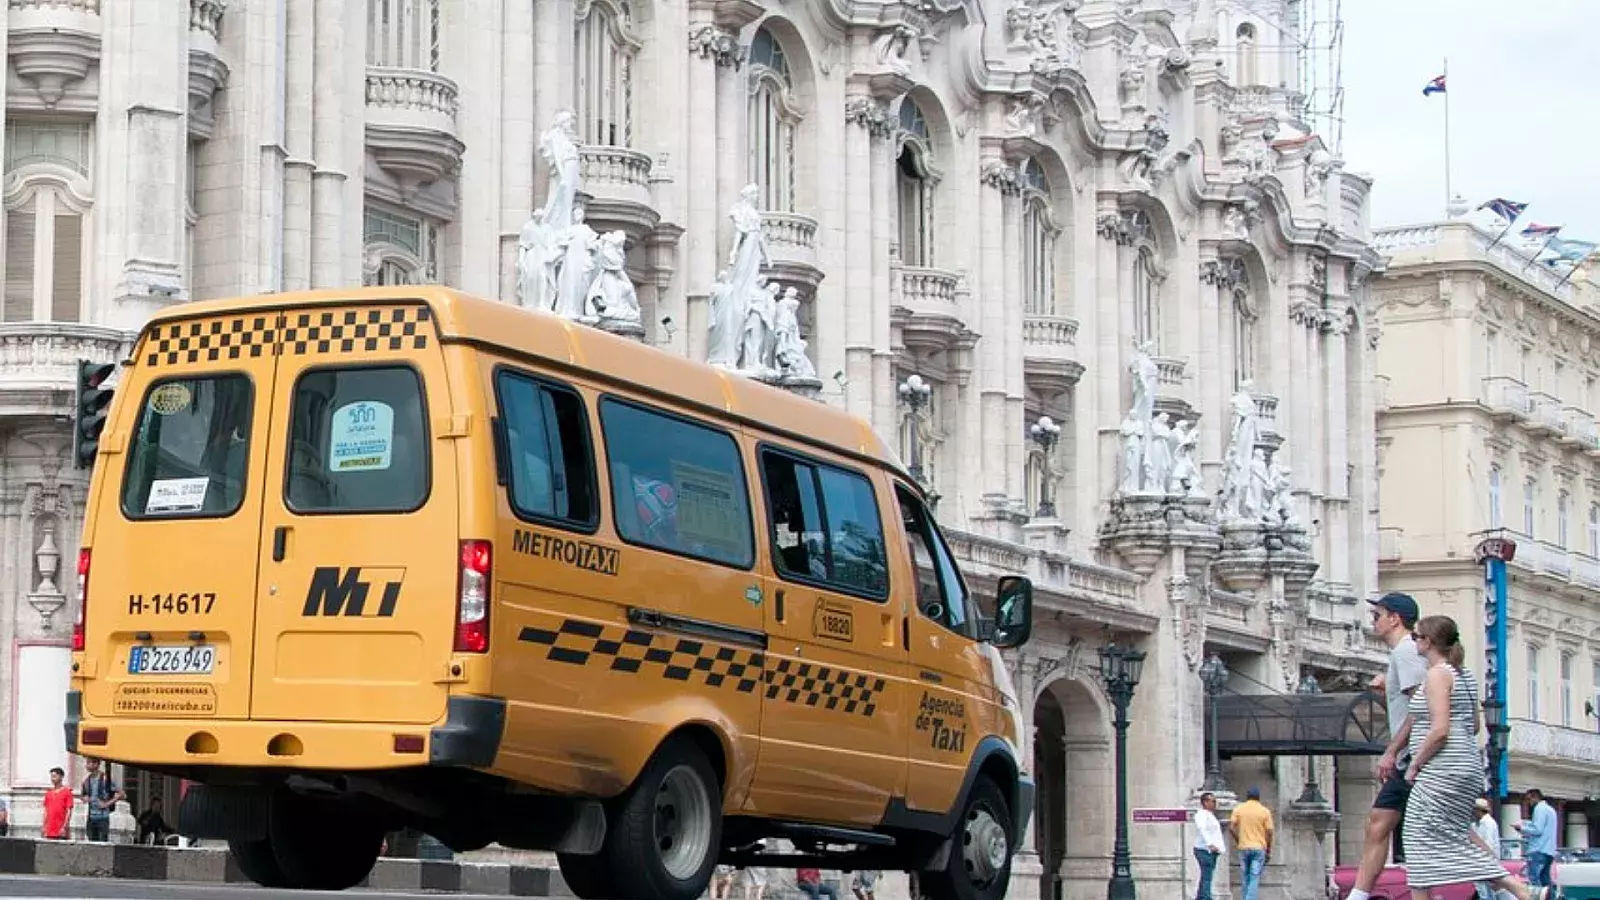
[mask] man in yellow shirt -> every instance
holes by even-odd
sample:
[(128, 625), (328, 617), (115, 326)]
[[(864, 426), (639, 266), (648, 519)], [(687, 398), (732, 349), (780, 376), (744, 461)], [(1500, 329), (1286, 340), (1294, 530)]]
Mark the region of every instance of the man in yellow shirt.
[(1246, 801), (1235, 808), (1230, 818), (1230, 830), (1240, 857), (1242, 872), (1241, 900), (1256, 900), (1262, 871), (1271, 854), (1274, 834), (1274, 826), (1272, 812), (1260, 802), (1260, 789), (1253, 786), (1248, 789)]

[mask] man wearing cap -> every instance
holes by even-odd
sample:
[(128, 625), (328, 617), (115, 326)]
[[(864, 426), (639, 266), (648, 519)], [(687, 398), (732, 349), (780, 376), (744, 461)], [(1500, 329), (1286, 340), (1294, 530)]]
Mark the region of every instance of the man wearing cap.
[(1416, 601), (1406, 593), (1391, 592), (1372, 602), (1373, 632), (1390, 647), (1387, 673), (1374, 678), (1371, 687), (1384, 692), (1391, 738), (1377, 767), (1381, 785), (1367, 820), (1363, 855), (1354, 887), (1347, 900), (1367, 900), (1379, 874), (1388, 858), (1392, 838), (1400, 824), (1411, 786), (1403, 775), (1410, 763), (1408, 743), (1413, 722), (1408, 710), (1411, 695), (1427, 678), (1427, 664), (1417, 649), (1411, 633), (1421, 614)]
[[(1477, 818), (1473, 826), (1472, 836), (1498, 858), (1500, 854), (1500, 830), (1487, 799), (1481, 797), (1476, 800), (1475, 809)], [(1490, 881), (1475, 882), (1476, 896), (1482, 900), (1495, 900), (1495, 891)]]

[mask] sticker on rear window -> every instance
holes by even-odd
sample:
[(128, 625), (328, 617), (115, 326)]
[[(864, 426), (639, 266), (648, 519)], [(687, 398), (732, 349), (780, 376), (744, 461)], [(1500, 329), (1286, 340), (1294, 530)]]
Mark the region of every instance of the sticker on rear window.
[(388, 469), (391, 465), (394, 424), (394, 410), (389, 404), (373, 401), (359, 401), (341, 406), (334, 414), (331, 431), (329, 458), (331, 472), (356, 472)]
[(165, 479), (153, 481), (145, 509), (146, 514), (195, 511), (202, 509), (210, 481), (209, 477), (195, 477), (191, 478)]
[(149, 398), (149, 408), (154, 412), (163, 416), (175, 414), (188, 408), (192, 400), (192, 391), (185, 383), (175, 382), (159, 386), (152, 391)]

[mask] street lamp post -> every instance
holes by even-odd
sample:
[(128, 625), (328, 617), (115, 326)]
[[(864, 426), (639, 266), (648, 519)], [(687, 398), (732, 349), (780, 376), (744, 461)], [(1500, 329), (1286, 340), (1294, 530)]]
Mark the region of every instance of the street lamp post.
[(910, 473), (917, 482), (922, 483), (924, 478), (916, 419), (921, 409), (926, 406), (931, 397), (932, 387), (917, 374), (912, 374), (898, 385), (898, 393), (902, 402), (910, 409), (912, 421), (910, 435)]
[(1108, 900), (1135, 900), (1136, 894), (1132, 875), (1128, 831), (1126, 734), (1129, 723), (1127, 712), (1141, 674), (1146, 652), (1118, 646), (1113, 642), (1100, 649), (1101, 673), (1105, 688), (1115, 710), (1116, 824), (1112, 874), (1108, 884)]
[[(1316, 757), (1307, 755), (1307, 779), (1302, 794), (1297, 800), (1301, 803), (1327, 803), (1326, 799), (1321, 795), (1317, 780)], [(1321, 694), (1320, 685), (1312, 674), (1306, 673), (1297, 687), (1296, 693), (1305, 696)]]
[(1036, 515), (1041, 518), (1052, 518), (1056, 514), (1050, 495), (1050, 482), (1053, 470), (1052, 453), (1062, 430), (1049, 416), (1043, 416), (1029, 428), (1030, 437), (1040, 446), (1043, 456), (1040, 500)]
[(1221, 658), (1213, 652), (1205, 661), (1199, 671), (1208, 699), (1210, 723), (1209, 759), (1205, 790), (1215, 792), (1227, 790), (1220, 770), (1218, 716), (1217, 703), (1229, 677), (1229, 670)]
[[(1498, 806), (1503, 795), (1504, 786), (1500, 783), (1501, 765), (1506, 749), (1509, 729), (1505, 720), (1505, 707), (1503, 702), (1497, 699), (1491, 699), (1483, 702), (1483, 713), (1488, 734), (1487, 751), (1489, 758), (1489, 796), (1492, 806)], [(1496, 814), (1497, 819), (1499, 814), (1497, 809)]]

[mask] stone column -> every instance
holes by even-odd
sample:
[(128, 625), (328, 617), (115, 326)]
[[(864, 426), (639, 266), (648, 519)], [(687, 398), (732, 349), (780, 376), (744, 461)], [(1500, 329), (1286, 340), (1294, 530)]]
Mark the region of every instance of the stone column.
[(1297, 900), (1324, 896), (1326, 888), (1326, 873), (1333, 854), (1332, 839), (1337, 832), (1341, 817), (1328, 802), (1306, 803), (1295, 801), (1289, 804), (1283, 815), (1282, 832), (1276, 842), (1272, 868), (1283, 867), (1287, 875), (1283, 893), (1261, 892), (1264, 900)]
[(714, 125), (715, 129), (718, 211), (717, 244), (719, 248), (732, 246), (734, 229), (731, 219), (725, 212), (733, 206), (742, 190), (751, 180), (747, 158), (749, 105), (747, 72), (740, 64), (747, 49), (738, 44), (738, 33), (719, 26), (715, 32), (727, 50), (716, 55), (716, 118), (714, 122), (700, 123), (702, 127)]
[(345, 283), (342, 272), (345, 243), (345, 186), (349, 173), (345, 170), (343, 155), (345, 137), (347, 100), (342, 66), (350, 52), (358, 52), (361, 41), (348, 39), (345, 29), (346, 0), (318, 0), (318, 16), (315, 40), (312, 102), (314, 106), (312, 147), (315, 167), (312, 174), (312, 203), (311, 284), (313, 288), (331, 288)]
[[(979, 354), (979, 368), (981, 432), (990, 437), (989, 444), (992, 449), (993, 436), (1005, 434), (1006, 424), (1006, 371), (1008, 364), (1003, 345), (1006, 325), (1005, 305), (1008, 297), (1007, 254), (1010, 232), (1006, 194), (1016, 192), (1017, 172), (1001, 158), (998, 146), (984, 147), (980, 175), (983, 185), (980, 195), (977, 226), (972, 235), (978, 242), (978, 269), (982, 277), (977, 291), (979, 314), (977, 321), (986, 352)], [(1008, 469), (1012, 462), (1010, 454), (989, 449), (981, 457), (981, 497), (985, 507), (992, 503), (1002, 503), (1008, 495)]]
[[(450, 229), (457, 245), (455, 259), (460, 271), (454, 283), (476, 296), (496, 297), (500, 288), (502, 216), (492, 198), (504, 198), (501, 185), (503, 155), (515, 158), (528, 146), (508, 137), (505, 130), (503, 94), (510, 93), (527, 97), (532, 86), (507, 77), (502, 68), (504, 47), (510, 43), (522, 54), (532, 51), (525, 34), (521, 39), (504, 31), (506, 10), (503, 0), (456, 0), (446, 6), (445, 73), (464, 86), (457, 121), (459, 137), (474, 155), (473, 165), (462, 165), (456, 175), (458, 199), (455, 226)], [(531, 103), (520, 107), (516, 128), (531, 125)], [(511, 17), (528, 19), (531, 13), (524, 11)]]
[(1210, 411), (1200, 419), (1200, 437), (1195, 453), (1210, 491), (1219, 488), (1222, 469), (1219, 461), (1225, 451), (1225, 435), (1232, 424), (1227, 411), (1231, 385), (1224, 383), (1231, 360), (1221, 354), (1223, 297), (1219, 283), (1222, 277), (1221, 263), (1209, 251), (1200, 263), (1201, 280), (1198, 296), (1198, 344), (1195, 360), (1199, 387), (1198, 404), (1203, 411)]
[(1005, 289), (998, 299), (1003, 310), (1002, 328), (998, 335), (990, 335), (991, 340), (998, 338), (1001, 353), (1005, 411), (1003, 425), (1006, 442), (1006, 494), (1008, 500), (1023, 502), (1027, 496), (1024, 461), (1026, 457), (1024, 345), (1024, 297), (1020, 222), (1022, 213), (1020, 194), (1013, 192), (1004, 195), (1002, 225), (1005, 249), (1003, 265)]
[[(1094, 225), (1099, 239), (1095, 256), (1094, 308), (1097, 349), (1095, 371), (1099, 417), (1095, 424), (1099, 438), (1097, 455), (1102, 484), (1107, 481), (1105, 474), (1109, 472), (1115, 480), (1121, 477), (1118, 449), (1118, 429), (1127, 409), (1121, 388), (1124, 376), (1123, 356), (1126, 351), (1122, 337), (1121, 295), (1118, 291), (1118, 271), (1120, 256), (1117, 240), (1122, 229), (1114, 198), (1102, 197)], [(1099, 484), (1094, 491), (1095, 509), (1099, 506)], [(1094, 521), (1096, 516), (1092, 511), (1084, 521)]]
[[(537, 152), (537, 135), (552, 124), (555, 116), (560, 110), (574, 108), (573, 63), (573, 47), (575, 26), (573, 4), (569, 2), (551, 2), (524, 4), (509, 0), (509, 6), (531, 7), (534, 49), (530, 58), (518, 65), (531, 66), (534, 122), (533, 144), (527, 152), (533, 171), (534, 196), (542, 198), (548, 194), (549, 175)], [(508, 78), (514, 69), (509, 66), (507, 72)], [(513, 44), (508, 40), (508, 53)], [(523, 223), (517, 222), (519, 231)]]
[[(890, 316), (895, 288), (890, 263), (890, 246), (898, 243), (894, 144), (890, 139), (894, 128), (885, 107), (886, 122), (876, 133), (877, 139), (871, 142), (869, 180), (871, 205), (871, 281), (867, 294), (850, 296), (869, 310), (871, 327), (872, 421), (879, 434), (892, 434), (899, 420), (893, 364)], [(875, 100), (885, 104), (891, 91), (876, 90)], [(950, 402), (947, 394), (937, 400), (941, 407)]]
[[(720, 197), (712, 187), (718, 183), (718, 65), (715, 53), (704, 50), (689, 55), (687, 134), (687, 157), (683, 166), (689, 189), (687, 209), (687, 262), (684, 268), (688, 295), (684, 326), (687, 352), (691, 359), (704, 360), (707, 352), (709, 316), (709, 291), (718, 270), (726, 267), (724, 244), (721, 240), (725, 210), (718, 205)], [(723, 32), (712, 20), (710, 11), (698, 6), (692, 8), (689, 30), (690, 41), (703, 48), (711, 47)]]
[(304, 290), (311, 286), (312, 223), (313, 107), (304, 99), (312, 97), (315, 63), (315, 42), (317, 25), (315, 0), (287, 0), (285, 7), (285, 32), (286, 46), (284, 76), (286, 96), (299, 99), (284, 104), (283, 217), (283, 289)]
[[(520, 232), (533, 210), (533, 182), (537, 153), (535, 61), (540, 57), (541, 49), (536, 42), (534, 26), (540, 4), (527, 4), (509, 0), (502, 0), (501, 91), (499, 107), (500, 151), (498, 286), (496, 296), (509, 303), (516, 303), (516, 265)], [(541, 4), (550, 8), (558, 4)]]
[(183, 265), (185, 254), (185, 179), (187, 144), (189, 10), (185, 3), (163, 2), (101, 4), (102, 39), (99, 106), (95, 138), (97, 147), (95, 237), (90, 245), (100, 257), (96, 270), (112, 282), (112, 308), (104, 312), (106, 325), (134, 330), (153, 313), (184, 296)]
[(1350, 411), (1347, 366), (1347, 341), (1361, 339), (1348, 334), (1348, 321), (1340, 311), (1346, 305), (1341, 297), (1331, 304), (1333, 311), (1325, 321), (1323, 344), (1327, 376), (1324, 417), (1327, 424), (1327, 439), (1322, 445), (1326, 454), (1327, 501), (1322, 529), (1325, 536), (1323, 557), (1329, 581), (1352, 583), (1349, 539), (1351, 507), (1360, 503), (1352, 494), (1357, 481), (1349, 476)]
[[(873, 260), (877, 242), (860, 237), (873, 234), (873, 181), (874, 145), (885, 142), (890, 131), (887, 110), (866, 92), (866, 85), (851, 85), (845, 101), (846, 128), (844, 138), (843, 219), (839, 233), (855, 236), (844, 249), (843, 300), (869, 298), (874, 285)], [(881, 424), (873, 415), (874, 409), (872, 353), (873, 308), (870, 302), (843, 302), (846, 324), (845, 371), (848, 382), (845, 392), (846, 407), (852, 414), (871, 419), (877, 428)], [(879, 431), (881, 435), (891, 436), (897, 433), (893, 426)]]

